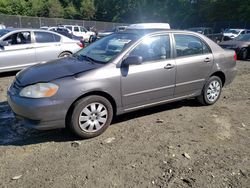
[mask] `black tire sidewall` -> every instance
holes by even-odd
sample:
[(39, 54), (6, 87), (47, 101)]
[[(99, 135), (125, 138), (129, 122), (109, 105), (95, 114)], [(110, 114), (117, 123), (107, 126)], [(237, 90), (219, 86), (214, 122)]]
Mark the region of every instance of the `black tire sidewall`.
[(89, 38), (89, 43), (90, 43), (94, 42), (92, 41), (93, 39), (93, 35), (92, 34)]
[(67, 57), (73, 54), (69, 52), (63, 52), (57, 57), (62, 58), (64, 57), (64, 54), (68, 54), (69, 55), (65, 57)]
[(241, 51), (241, 59), (243, 60), (247, 59), (248, 53), (248, 52), (247, 48), (242, 48)]
[[(111, 122), (113, 117), (113, 109), (111, 104), (106, 98), (99, 96), (95, 95), (93, 96), (89, 96), (82, 99), (81, 99), (74, 104), (74, 106), (70, 119), (70, 125), (69, 125), (72, 131), (79, 136), (83, 138), (92, 138), (97, 136), (101, 134), (107, 129)], [(108, 112), (108, 117), (107, 122), (103, 125), (101, 129), (95, 132), (89, 133), (91, 132), (86, 132), (81, 129), (79, 125), (79, 116), (84, 107), (85, 107), (91, 103), (94, 103), (92, 102), (97, 102), (103, 104), (106, 108)]]
[[(204, 103), (207, 105), (211, 105), (217, 102), (220, 97), (222, 90), (222, 82), (220, 78), (216, 76), (213, 76), (209, 78), (204, 87), (203, 91), (202, 95), (203, 94)], [(207, 95), (207, 90), (211, 82), (215, 81), (215, 80), (219, 82), (220, 84), (220, 91), (219, 95), (216, 100), (212, 102), (208, 100)]]

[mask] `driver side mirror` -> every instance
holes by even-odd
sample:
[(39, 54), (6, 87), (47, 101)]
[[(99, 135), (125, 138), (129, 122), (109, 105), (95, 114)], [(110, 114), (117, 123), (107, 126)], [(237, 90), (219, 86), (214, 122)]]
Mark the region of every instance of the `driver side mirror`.
[(143, 58), (140, 56), (128, 56), (127, 58), (123, 60), (123, 64), (128, 66), (131, 65), (140, 65), (142, 62)]

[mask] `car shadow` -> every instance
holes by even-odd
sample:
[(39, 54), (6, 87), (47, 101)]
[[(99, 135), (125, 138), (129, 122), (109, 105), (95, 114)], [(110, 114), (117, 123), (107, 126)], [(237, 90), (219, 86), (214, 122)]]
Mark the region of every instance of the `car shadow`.
[(130, 120), (154, 114), (169, 110), (171, 110), (181, 108), (186, 106), (193, 107), (200, 107), (201, 105), (198, 101), (192, 98), (193, 99), (187, 99), (179, 101), (166, 104), (160, 105), (154, 107), (150, 107), (145, 109), (137, 110), (136, 112), (132, 112), (117, 116), (118, 117), (114, 117), (112, 124), (113, 125), (129, 120)]
[[(7, 102), (0, 102), (0, 146), (23, 146), (27, 145), (43, 143), (48, 142), (68, 142), (77, 140), (81, 139), (72, 134), (68, 129), (62, 129), (46, 131), (40, 131), (32, 129), (27, 128), (15, 119), (14, 115), (11, 110)], [(115, 126), (120, 123), (123, 122), (141, 117), (150, 115), (165, 111), (170, 110), (181, 108), (185, 106), (199, 107), (201, 105), (193, 99), (189, 99), (185, 100), (168, 104), (162, 105), (141, 110), (131, 113), (120, 115), (114, 118), (112, 122), (111, 126)]]
[(0, 73), (0, 78), (5, 77), (9, 77), (14, 76), (19, 72), (17, 71), (12, 71), (10, 72), (6, 72)]

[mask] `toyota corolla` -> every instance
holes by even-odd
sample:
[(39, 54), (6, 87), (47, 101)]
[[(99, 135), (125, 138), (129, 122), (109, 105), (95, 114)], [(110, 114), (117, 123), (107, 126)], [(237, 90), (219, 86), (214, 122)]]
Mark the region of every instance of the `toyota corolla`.
[(17, 74), (15, 79), (8, 91), (8, 101), (16, 116), (23, 121), (24, 125), (42, 130), (68, 127), (81, 138), (89, 138), (97, 136), (104, 132), (111, 123), (113, 116), (133, 111), (188, 98), (196, 98), (202, 105), (212, 105), (219, 99), (223, 87), (232, 82), (236, 74), (236, 56), (234, 51), (223, 49), (205, 36), (198, 33), (160, 28), (137, 28), (133, 27), (123, 32), (119, 32), (103, 38), (76, 53), (71, 57), (64, 58), (33, 66), (24, 70)]

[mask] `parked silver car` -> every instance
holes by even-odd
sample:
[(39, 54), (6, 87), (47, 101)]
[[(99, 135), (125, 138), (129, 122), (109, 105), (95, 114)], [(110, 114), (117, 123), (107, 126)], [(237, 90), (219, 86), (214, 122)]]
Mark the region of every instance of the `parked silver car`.
[(72, 40), (62, 35), (49, 31), (29, 29), (2, 29), (0, 32), (0, 72), (3, 72), (15, 70), (19, 70), (32, 65), (39, 63), (44, 62), (62, 57), (68, 56), (76, 52), (81, 49), (81, 45), (80, 41)]
[(231, 50), (225, 50), (204, 35), (188, 31), (166, 30), (146, 29), (128, 29), (124, 32), (115, 33), (99, 40), (76, 53), (71, 57), (61, 59), (32, 67), (24, 70), (19, 73), (8, 91), (8, 101), (15, 114), (27, 125), (39, 129), (48, 129), (70, 127), (73, 132), (84, 138), (90, 138), (102, 134), (112, 121), (113, 116), (157, 105), (189, 98), (196, 98), (204, 105), (214, 104), (219, 98), (223, 87), (232, 82), (236, 74), (236, 59), (235, 52)]

